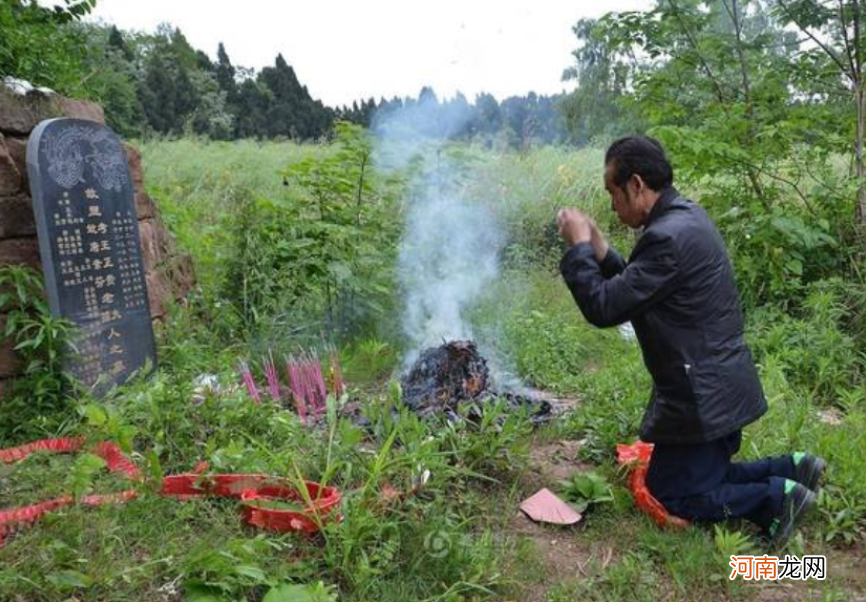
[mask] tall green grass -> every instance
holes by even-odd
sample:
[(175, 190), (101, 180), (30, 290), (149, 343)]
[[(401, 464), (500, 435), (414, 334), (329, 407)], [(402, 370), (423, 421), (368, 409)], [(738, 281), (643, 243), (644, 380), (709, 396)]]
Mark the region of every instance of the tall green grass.
[(259, 142), (247, 140), (235, 142), (217, 142), (191, 138), (175, 140), (153, 140), (140, 143), (143, 160), (146, 191), (154, 197), (165, 221), (183, 249), (191, 253), (196, 264), (198, 280), (206, 287), (216, 287), (231, 252), (230, 239), (232, 213), (246, 198), (264, 198), (279, 200), (288, 193), (281, 173), (287, 166), (310, 156), (331, 152), (327, 146), (302, 145), (291, 142)]

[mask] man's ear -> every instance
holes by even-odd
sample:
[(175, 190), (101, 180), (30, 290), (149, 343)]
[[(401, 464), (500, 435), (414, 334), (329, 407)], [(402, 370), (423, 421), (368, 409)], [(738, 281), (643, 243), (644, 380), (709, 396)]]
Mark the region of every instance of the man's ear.
[(639, 174), (632, 174), (627, 183), (627, 186), (631, 187), (632, 190), (635, 197), (639, 196), (646, 188), (646, 183)]

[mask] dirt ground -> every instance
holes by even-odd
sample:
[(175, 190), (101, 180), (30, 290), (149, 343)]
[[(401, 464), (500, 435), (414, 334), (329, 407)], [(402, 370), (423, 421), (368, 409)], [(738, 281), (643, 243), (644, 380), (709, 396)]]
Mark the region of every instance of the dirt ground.
[[(510, 525), (513, 533), (519, 537), (530, 540), (541, 564), (545, 568), (543, 580), (528, 590), (523, 602), (545, 602), (545, 592), (556, 584), (574, 579), (580, 575), (587, 575), (586, 567), (591, 563), (606, 567), (614, 557), (614, 548), (601, 542), (591, 542), (586, 538), (576, 537), (575, 533), (580, 527), (565, 527), (541, 525), (531, 521), (520, 509), (516, 509)], [(529, 469), (521, 481), (521, 489), (529, 494), (543, 487), (555, 490), (558, 481), (568, 478), (576, 472), (592, 470), (592, 466), (581, 461), (578, 456), (581, 446), (581, 441), (563, 440), (534, 446), (530, 453)]]

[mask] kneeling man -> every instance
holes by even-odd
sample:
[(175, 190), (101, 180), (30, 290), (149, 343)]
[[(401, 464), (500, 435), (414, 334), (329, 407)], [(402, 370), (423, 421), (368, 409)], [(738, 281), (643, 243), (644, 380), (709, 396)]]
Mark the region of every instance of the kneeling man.
[(722, 237), (704, 210), (681, 196), (673, 186), (673, 170), (657, 140), (634, 136), (616, 141), (606, 152), (604, 180), (615, 212), (626, 226), (644, 229), (627, 263), (607, 242), (592, 220), (577, 209), (563, 209), (558, 216), (560, 234), (570, 247), (561, 261), (561, 273), (584, 317), (596, 327), (610, 327), (631, 321), (653, 382), (652, 395), (641, 425), (640, 438), (655, 445), (647, 476), (648, 488), (670, 513), (694, 521), (717, 521), (743, 517), (762, 527), (775, 547), (785, 545), (798, 521), (816, 501), (815, 491), (827, 463), (814, 455), (798, 453), (750, 462), (731, 462), (731, 458), (740, 448), (742, 428), (760, 418), (768, 408), (752, 356), (744, 339), (743, 317), (732, 269)]

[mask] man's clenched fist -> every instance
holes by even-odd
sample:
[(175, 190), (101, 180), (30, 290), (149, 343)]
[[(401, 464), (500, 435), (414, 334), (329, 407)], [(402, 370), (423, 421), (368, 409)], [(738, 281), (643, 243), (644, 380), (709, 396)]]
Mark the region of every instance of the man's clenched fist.
[(560, 236), (571, 246), (586, 242), (591, 242), (593, 229), (591, 219), (584, 213), (574, 208), (565, 208), (560, 210), (557, 216), (557, 221)]

